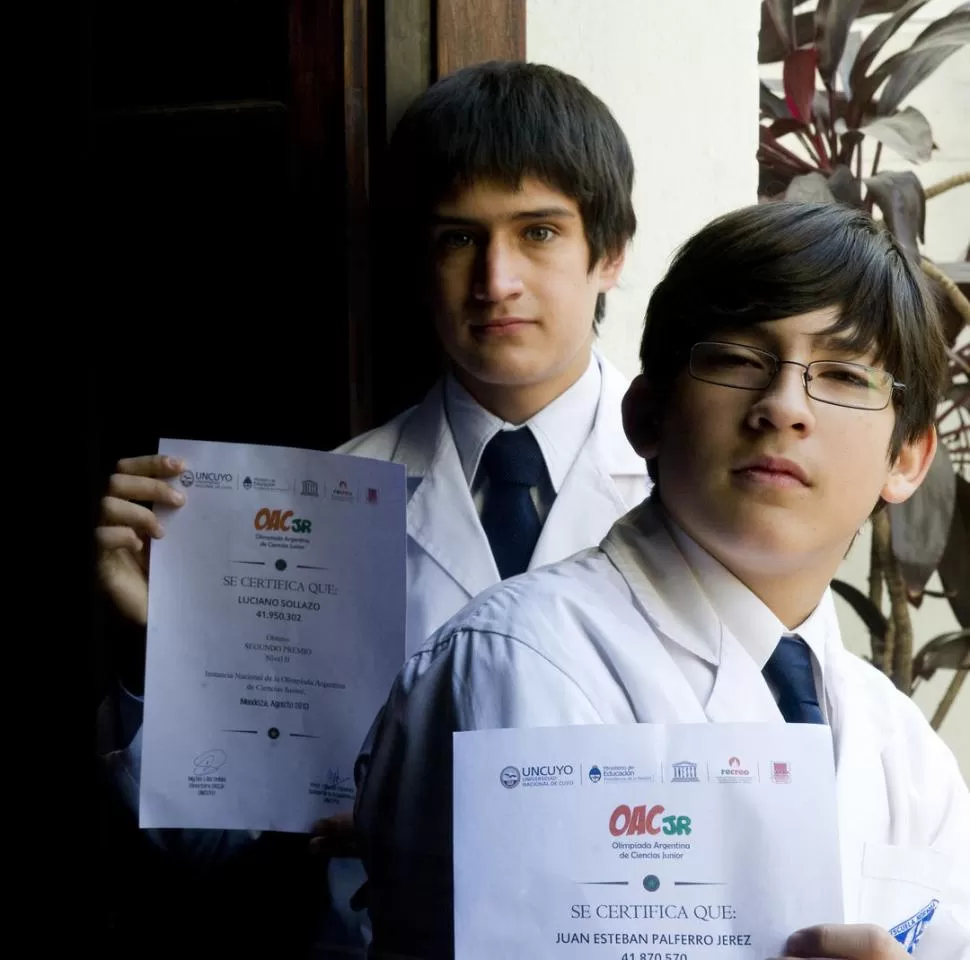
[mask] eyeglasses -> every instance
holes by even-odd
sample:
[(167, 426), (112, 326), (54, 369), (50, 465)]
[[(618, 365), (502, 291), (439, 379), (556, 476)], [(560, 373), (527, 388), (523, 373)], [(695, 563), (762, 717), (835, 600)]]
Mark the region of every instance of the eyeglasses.
[(814, 361), (808, 364), (782, 360), (768, 352), (744, 345), (713, 341), (696, 343), (690, 350), (689, 373), (694, 379), (718, 385), (755, 391), (765, 390), (771, 385), (782, 365), (790, 364), (804, 368), (803, 379), (807, 395), (818, 401), (845, 407), (869, 410), (882, 410), (889, 404), (894, 390), (904, 390), (905, 385), (895, 380), (890, 372), (861, 364), (841, 361)]

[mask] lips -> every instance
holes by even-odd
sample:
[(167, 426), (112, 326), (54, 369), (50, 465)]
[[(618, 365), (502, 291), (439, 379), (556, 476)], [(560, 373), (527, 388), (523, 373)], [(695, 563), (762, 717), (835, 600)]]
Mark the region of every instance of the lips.
[(805, 486), (811, 486), (809, 478), (805, 470), (795, 462), (785, 458), (765, 456), (760, 456), (743, 462), (732, 471), (736, 473), (755, 475), (760, 475), (768, 478), (775, 477), (779, 478), (790, 477)]
[(521, 317), (511, 316), (491, 319), (472, 325), (478, 329), (499, 329), (532, 323), (535, 322), (527, 318)]

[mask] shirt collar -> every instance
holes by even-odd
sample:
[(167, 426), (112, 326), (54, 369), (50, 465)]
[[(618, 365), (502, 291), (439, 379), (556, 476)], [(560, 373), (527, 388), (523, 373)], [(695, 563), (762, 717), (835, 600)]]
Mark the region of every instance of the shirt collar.
[(831, 624), (827, 609), (832, 605), (820, 602), (806, 619), (795, 629), (788, 629), (760, 598), (756, 595), (722, 564), (684, 531), (667, 512), (663, 511), (666, 526), (721, 621), (742, 645), (761, 670), (764, 667), (783, 635), (798, 635), (807, 643), (823, 672), (825, 667), (825, 641)]
[[(592, 429), (600, 397), (602, 376), (599, 359), (594, 350), (587, 369), (573, 385), (524, 424), (531, 430), (542, 452), (553, 490), (557, 493)], [(445, 378), (444, 393), (445, 410), (467, 483), (472, 487), (485, 446), (500, 430), (518, 428), (484, 409), (449, 371)]]

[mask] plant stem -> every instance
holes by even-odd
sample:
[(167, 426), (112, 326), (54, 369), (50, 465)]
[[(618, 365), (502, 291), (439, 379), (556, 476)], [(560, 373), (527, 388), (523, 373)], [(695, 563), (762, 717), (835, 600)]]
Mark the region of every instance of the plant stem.
[(776, 164), (780, 161), (784, 161), (784, 166), (789, 167), (793, 167), (796, 171), (805, 172), (810, 172), (817, 169), (784, 147), (777, 143), (773, 144), (762, 143), (759, 149), (765, 152), (769, 160), (773, 158)]
[(877, 141), (877, 145), (870, 174), (870, 177), (874, 177), (878, 170), (883, 145), (881, 141)]
[(856, 178), (861, 188), (862, 185), (863, 150), (863, 142), (861, 139), (857, 146), (857, 151), (858, 149), (856, 160), (857, 161), (856, 168)]
[(826, 154), (824, 142), (817, 130), (812, 130), (812, 137), (819, 155), (820, 165), (823, 170), (831, 170), (831, 164)]
[(890, 618), (894, 624), (891, 677), (896, 686), (909, 697), (912, 691), (912, 673), (913, 639), (911, 619), (909, 613), (906, 587), (898, 560), (892, 551), (890, 518), (887, 511), (883, 510), (874, 519), (874, 537), (878, 530), (882, 564), (890, 601)]
[(964, 669), (959, 669), (955, 674), (951, 681), (932, 718), (931, 725), (934, 730), (939, 730), (941, 725), (967, 677), (968, 670)]
[(818, 155), (815, 145), (805, 133), (804, 131), (796, 131), (796, 135), (811, 157), (812, 156), (820, 166), (822, 162)]
[(826, 88), (828, 93), (829, 107), (829, 135), (830, 155), (834, 158), (837, 154), (837, 143), (835, 129), (836, 120), (835, 109), (835, 95), (833, 86), (830, 84), (826, 84)]

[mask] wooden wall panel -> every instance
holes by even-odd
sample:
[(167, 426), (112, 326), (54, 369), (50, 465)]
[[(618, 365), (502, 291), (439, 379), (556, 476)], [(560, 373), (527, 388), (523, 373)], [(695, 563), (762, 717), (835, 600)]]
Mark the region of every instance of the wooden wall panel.
[(492, 59), (526, 59), (526, 0), (438, 0), (436, 5), (435, 44), (436, 77), (440, 77), (466, 65)]

